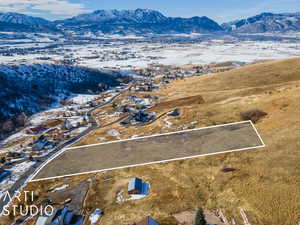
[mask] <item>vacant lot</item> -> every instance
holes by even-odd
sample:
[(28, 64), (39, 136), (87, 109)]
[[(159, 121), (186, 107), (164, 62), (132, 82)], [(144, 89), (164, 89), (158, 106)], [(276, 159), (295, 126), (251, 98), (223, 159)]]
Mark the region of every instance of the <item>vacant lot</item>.
[(46, 178), (74, 174), (98, 170), (102, 170), (120, 167), (125, 167), (140, 164), (159, 162), (163, 160), (171, 160), (197, 156), (207, 154), (225, 152), (247, 148), (253, 148), (263, 145), (249, 121), (244, 123), (240, 123), (179, 132), (169, 134), (116, 142), (110, 143), (105, 143), (93, 146), (80, 147), (75, 149), (69, 149), (48, 164), (36, 177), (36, 179)]

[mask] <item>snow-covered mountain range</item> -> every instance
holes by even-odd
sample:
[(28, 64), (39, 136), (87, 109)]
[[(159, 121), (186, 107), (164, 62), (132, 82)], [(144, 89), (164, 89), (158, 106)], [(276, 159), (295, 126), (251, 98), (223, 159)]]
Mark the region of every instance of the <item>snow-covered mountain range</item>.
[(281, 14), (267, 13), (263, 13), (253, 17), (222, 24), (223, 29), (227, 31), (233, 32), (248, 33), (258, 33), (273, 32), (296, 31), (300, 31), (300, 13), (285, 13)]
[(29, 16), (23, 14), (15, 13), (7, 12), (9, 13), (0, 13), (0, 31), (17, 31), (22, 32), (20, 31), (29, 32), (59, 32), (54, 23), (42, 18)]
[(76, 32), (88, 32), (110, 34), (159, 34), (182, 33), (202, 33), (222, 31), (222, 28), (214, 21), (206, 17), (180, 18), (175, 18), (167, 17), (155, 10), (141, 9), (134, 10), (98, 10), (89, 14), (84, 14), (68, 19), (61, 21), (55, 21), (62, 29), (69, 30)]
[(159, 12), (154, 10), (144, 9), (138, 9), (134, 10), (98, 10), (88, 14), (82, 14), (66, 20), (62, 21), (64, 23), (69, 23), (67, 22), (73, 23), (84, 22), (82, 23), (96, 22), (100, 23), (107, 22), (131, 23), (158, 23), (165, 22), (169, 19)]
[(62, 32), (82, 34), (88, 32), (100, 34), (134, 34), (138, 35), (151, 34), (193, 33), (229, 32), (256, 33), (290, 31), (300, 31), (300, 13), (284, 13), (280, 14), (270, 13), (264, 13), (245, 19), (230, 22), (220, 25), (213, 20), (205, 16), (199, 17), (184, 18), (176, 17), (167, 17), (158, 11), (146, 9), (137, 9), (135, 10), (98, 10), (91, 13), (83, 14), (67, 19), (54, 21), (52, 22), (38, 17), (34, 17), (16, 13), (0, 13), (0, 31), (54, 32)]
[(178, 18), (167, 17), (155, 10), (143, 9), (138, 9), (134, 10), (98, 10), (92, 13), (79, 15), (69, 19), (51, 22), (40, 18), (14, 13), (0, 13), (0, 31), (31, 31), (46, 31), (57, 32), (62, 31), (66, 32), (71, 31), (77, 33), (83, 33), (88, 32), (108, 34), (159, 34), (182, 33), (202, 33), (223, 31), (222, 27), (214, 21), (206, 17)]

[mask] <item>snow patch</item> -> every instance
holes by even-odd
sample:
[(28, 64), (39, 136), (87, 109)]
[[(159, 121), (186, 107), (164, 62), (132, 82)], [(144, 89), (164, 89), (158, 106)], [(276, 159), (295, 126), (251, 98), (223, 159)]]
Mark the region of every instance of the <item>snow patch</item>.
[(94, 212), (90, 215), (89, 220), (91, 224), (92, 225), (96, 224), (100, 219), (103, 212), (102, 211), (102, 210), (97, 208)]
[(85, 104), (94, 100), (98, 97), (100, 96), (96, 95), (92, 95), (80, 94), (70, 99), (73, 103), (78, 104)]
[(108, 129), (107, 134), (114, 137), (120, 138), (120, 134), (117, 130), (113, 129), (109, 130)]
[(64, 185), (57, 187), (52, 190), (51, 191), (51, 192), (55, 192), (63, 190), (69, 187), (69, 185), (68, 184), (64, 184)]
[(165, 118), (164, 121), (166, 125), (167, 128), (169, 128), (174, 124), (168, 120), (170, 119), (169, 118)]
[(26, 130), (21, 130), (23, 131), (20, 131), (10, 136), (1, 142), (1, 144), (6, 144), (11, 141), (15, 141), (24, 137), (28, 136), (30, 136), (26, 134), (25, 131)]
[(32, 161), (28, 161), (30, 162), (23, 162), (19, 164), (16, 165), (7, 171), (11, 172), (11, 173), (7, 178), (3, 179), (0, 183), (0, 196), (8, 190), (13, 186), (15, 182), (17, 182), (20, 178), (26, 171), (30, 169), (30, 167), (34, 165), (36, 163)]

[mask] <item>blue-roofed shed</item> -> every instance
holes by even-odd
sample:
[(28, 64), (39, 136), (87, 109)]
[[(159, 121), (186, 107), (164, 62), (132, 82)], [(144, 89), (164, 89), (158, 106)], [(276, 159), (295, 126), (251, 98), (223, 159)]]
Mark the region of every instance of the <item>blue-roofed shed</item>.
[(161, 225), (151, 217), (149, 216), (147, 217), (143, 220), (135, 224), (138, 225)]
[(138, 178), (133, 178), (129, 181), (128, 186), (128, 194), (141, 194), (143, 190), (143, 184), (142, 179)]

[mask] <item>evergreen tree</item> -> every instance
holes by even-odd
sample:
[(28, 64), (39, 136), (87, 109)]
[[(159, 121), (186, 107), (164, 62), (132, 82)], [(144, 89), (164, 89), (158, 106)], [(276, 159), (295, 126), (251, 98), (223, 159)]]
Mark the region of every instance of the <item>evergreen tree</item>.
[(0, 159), (0, 163), (3, 164), (6, 162), (6, 158), (5, 157), (1, 157)]
[(203, 209), (198, 209), (196, 214), (195, 221), (195, 225), (206, 225), (207, 223), (205, 219), (204, 212), (203, 214)]

